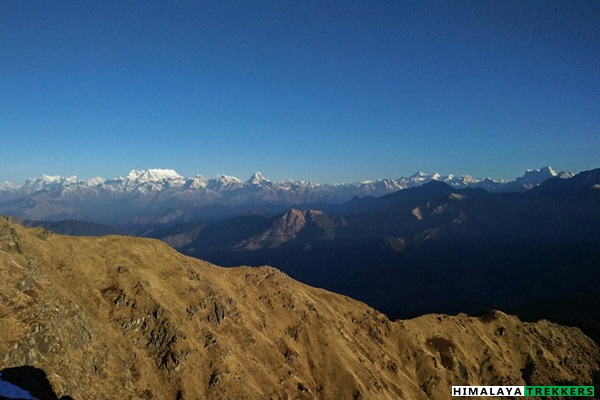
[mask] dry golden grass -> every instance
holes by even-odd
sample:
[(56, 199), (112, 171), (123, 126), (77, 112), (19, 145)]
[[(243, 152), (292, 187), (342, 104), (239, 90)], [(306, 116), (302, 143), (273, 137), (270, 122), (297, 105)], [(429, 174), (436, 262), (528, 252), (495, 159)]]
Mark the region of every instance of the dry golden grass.
[(52, 234), (40, 229), (26, 229), (7, 220), (0, 220), (0, 368), (29, 364), (44, 369), (57, 393), (80, 399), (357, 399), (448, 399), (451, 385), (484, 384), (506, 385), (541, 384), (564, 382), (575, 384), (592, 383), (592, 372), (598, 369), (599, 348), (577, 329), (563, 327), (544, 321), (532, 325), (498, 312), (484, 319), (465, 316), (428, 315), (411, 320), (393, 322), (361, 302), (299, 283), (274, 268), (223, 268), (181, 255), (160, 241), (127, 237), (77, 238)]

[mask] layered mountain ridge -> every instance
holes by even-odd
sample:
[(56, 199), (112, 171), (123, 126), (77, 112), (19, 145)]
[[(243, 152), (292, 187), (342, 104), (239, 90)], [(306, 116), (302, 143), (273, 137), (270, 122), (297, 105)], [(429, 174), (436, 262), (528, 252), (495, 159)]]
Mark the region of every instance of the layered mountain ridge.
[[(69, 396), (74, 399), (252, 399), (275, 398), (319, 399), (448, 399), (453, 385), (594, 385), (598, 376), (600, 348), (576, 328), (567, 328), (545, 321), (526, 323), (496, 310), (480, 317), (433, 315), (395, 322), (361, 302), (299, 283), (274, 268), (222, 268), (182, 255), (157, 240), (112, 236), (80, 238), (58, 235), (41, 228), (25, 228), (7, 219), (0, 218), (0, 355), (0, 371), (28, 368), (42, 369), (57, 396)], [(314, 222), (323, 226), (319, 213), (295, 212), (296, 227)]]
[[(435, 178), (423, 184), (377, 197), (357, 197), (340, 204), (317, 203), (294, 205), (257, 205), (236, 207), (214, 204), (202, 207), (178, 206), (176, 200), (165, 196), (172, 208), (165, 210), (155, 208), (161, 202), (142, 201), (136, 196), (109, 204), (128, 225), (83, 221), (76, 218), (56, 221), (22, 221), (29, 226), (41, 226), (59, 233), (81, 235), (132, 234), (160, 239), (183, 253), (221, 265), (273, 265), (300, 281), (359, 299), (392, 317), (411, 317), (430, 312), (479, 312), (494, 308), (509, 311), (527, 319), (547, 318), (558, 322), (580, 326), (596, 340), (600, 340), (600, 315), (595, 305), (600, 297), (597, 261), (600, 257), (600, 168), (569, 177), (559, 174), (524, 192), (493, 193), (478, 187), (457, 189)], [(49, 204), (58, 207), (66, 204), (40, 192), (39, 197), (28, 197), (24, 203), (31, 206), (27, 211), (46, 210)], [(83, 205), (93, 215), (104, 210), (94, 201), (77, 203), (76, 214), (84, 220)], [(553, 175), (551, 168), (525, 173), (520, 183), (533, 182), (532, 176)], [(266, 178), (257, 174), (248, 180), (260, 191)], [(158, 179), (157, 175), (137, 170), (133, 177), (145, 175)], [(229, 177), (222, 180), (240, 185), (242, 181)], [(174, 177), (174, 170), (164, 175)]]
[(431, 312), (482, 312), (489, 309), (509, 310), (525, 318), (545, 318), (581, 326), (591, 326), (589, 334), (600, 340), (598, 301), (600, 297), (599, 264), (600, 252), (600, 169), (580, 173), (569, 179), (550, 179), (524, 193), (491, 193), (478, 188), (455, 189), (438, 180), (380, 197), (357, 198), (336, 206), (320, 205), (321, 209), (309, 208), (293, 208), (273, 216), (246, 214), (205, 226), (200, 224), (180, 225), (155, 235), (184, 253), (222, 265), (275, 265), (295, 279), (364, 301), (390, 316), (404, 318)]
[[(147, 217), (187, 207), (199, 208), (212, 206), (245, 207), (268, 205), (294, 205), (312, 203), (338, 204), (356, 197), (379, 196), (418, 186), (431, 181), (442, 181), (454, 188), (481, 188), (493, 192), (522, 192), (538, 185), (550, 177), (571, 177), (573, 173), (565, 172), (558, 173), (548, 167), (535, 170), (529, 170), (521, 177), (511, 182), (476, 178), (466, 175), (459, 177), (453, 175), (427, 174), (420, 172), (408, 177), (351, 183), (328, 184), (300, 181), (271, 181), (257, 172), (246, 181), (228, 175), (219, 175), (210, 180), (200, 175), (190, 178), (183, 177), (171, 169), (132, 170), (127, 176), (108, 179), (98, 177), (83, 181), (74, 176), (68, 177), (42, 175), (19, 184), (6, 182), (0, 185), (0, 213), (35, 220), (54, 220), (78, 219), (107, 224), (125, 224), (130, 220), (135, 224)], [(164, 218), (178, 218), (176, 214)]]

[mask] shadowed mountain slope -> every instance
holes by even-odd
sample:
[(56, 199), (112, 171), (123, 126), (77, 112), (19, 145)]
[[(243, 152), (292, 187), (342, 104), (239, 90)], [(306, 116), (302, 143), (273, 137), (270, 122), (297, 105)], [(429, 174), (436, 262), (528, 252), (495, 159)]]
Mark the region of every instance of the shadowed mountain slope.
[(30, 365), (44, 370), (57, 396), (68, 395), (75, 399), (262, 399), (266, 398), (331, 399), (349, 398), (378, 399), (448, 399), (452, 385), (592, 384), (600, 355), (598, 347), (578, 330), (543, 321), (527, 324), (497, 311), (483, 317), (428, 315), (410, 320), (393, 322), (361, 302), (299, 283), (272, 267), (224, 269), (180, 254), (158, 240), (123, 237), (78, 238), (58, 235), (39, 228), (24, 228), (3, 218), (0, 222), (0, 348), (0, 369)]
[[(219, 236), (199, 236), (187, 246), (176, 247), (182, 252), (221, 265), (274, 265), (297, 280), (361, 300), (394, 318), (406, 318), (432, 312), (452, 313), (478, 313), (493, 309), (501, 309), (531, 319), (545, 318), (584, 327), (594, 327), (600, 319), (600, 309), (595, 301), (600, 295), (600, 229), (600, 169), (581, 173), (571, 178), (554, 178), (525, 193), (490, 193), (478, 188), (455, 189), (442, 182), (435, 181), (380, 197), (357, 198), (327, 210), (291, 211), (270, 219), (269, 226), (244, 238), (237, 236), (235, 242), (214, 242)], [(599, 339), (597, 328), (585, 331)], [(543, 307), (551, 301), (555, 306)]]
[(75, 236), (93, 236), (116, 235), (131, 235), (132, 233), (123, 228), (116, 227), (85, 221), (74, 220), (54, 221), (35, 221), (25, 220), (21, 222), (24, 226), (37, 227), (41, 227), (52, 231), (56, 233)]

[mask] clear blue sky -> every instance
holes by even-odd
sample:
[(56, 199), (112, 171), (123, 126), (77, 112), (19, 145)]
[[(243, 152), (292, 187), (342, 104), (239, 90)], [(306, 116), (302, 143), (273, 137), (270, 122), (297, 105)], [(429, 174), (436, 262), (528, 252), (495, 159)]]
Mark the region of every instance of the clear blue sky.
[(383, 1), (52, 1), (0, 1), (0, 181), (19, 181), (42, 174), (114, 177), (127, 174), (130, 169), (173, 168), (184, 176), (227, 174), (245, 179), (257, 170), (274, 180), (290, 178), (329, 183), (404, 176), (419, 170), (513, 179), (526, 169), (548, 165), (573, 172), (600, 167), (600, 1)]

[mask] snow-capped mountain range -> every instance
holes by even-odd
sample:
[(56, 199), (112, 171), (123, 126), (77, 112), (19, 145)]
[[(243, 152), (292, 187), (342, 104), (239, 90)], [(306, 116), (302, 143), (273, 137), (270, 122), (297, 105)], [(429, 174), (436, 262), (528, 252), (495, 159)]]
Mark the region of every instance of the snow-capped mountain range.
[[(81, 187), (127, 193), (138, 190), (149, 191), (162, 191), (175, 188), (182, 190), (194, 189), (219, 192), (244, 188), (269, 187), (273, 189), (286, 190), (310, 189), (333, 194), (343, 192), (352, 192), (354, 196), (377, 196), (423, 184), (433, 180), (444, 182), (455, 188), (480, 187), (493, 192), (523, 191), (540, 184), (547, 179), (553, 177), (570, 177), (574, 175), (569, 172), (556, 173), (550, 166), (537, 169), (528, 169), (522, 177), (513, 181), (495, 180), (488, 178), (475, 178), (469, 175), (456, 176), (451, 174), (445, 176), (438, 173), (428, 174), (420, 171), (410, 176), (396, 179), (387, 179), (371, 180), (353, 183), (321, 184), (312, 182), (287, 180), (283, 181), (271, 181), (258, 172), (245, 181), (232, 176), (218, 175), (214, 178), (208, 179), (201, 175), (190, 178), (183, 177), (172, 169), (132, 170), (127, 176), (110, 179), (98, 177), (82, 181), (75, 176), (68, 177), (45, 175), (27, 179), (24, 183), (0, 182), (0, 190), (4, 192), (19, 192), (31, 194), (37, 191), (73, 187)], [(347, 196), (342, 196), (336, 201), (345, 201)]]
[(183, 206), (194, 206), (221, 205), (230, 206), (271, 204), (290, 205), (322, 202), (335, 204), (349, 200), (354, 197), (379, 196), (421, 185), (433, 180), (441, 181), (455, 188), (478, 187), (493, 192), (522, 192), (536, 186), (551, 177), (571, 177), (573, 173), (565, 172), (557, 173), (550, 166), (539, 169), (529, 170), (521, 177), (510, 181), (475, 178), (468, 175), (461, 176), (419, 173), (396, 179), (384, 179), (354, 183), (320, 184), (312, 182), (287, 180), (283, 181), (272, 181), (257, 172), (245, 181), (231, 176), (221, 175), (208, 179), (200, 175), (193, 177), (184, 177), (171, 169), (132, 170), (127, 176), (108, 179), (99, 177), (86, 180), (79, 179), (75, 176), (69, 177), (42, 175), (36, 178), (31, 178), (22, 183), (0, 183), (0, 214), (18, 215), (33, 219), (90, 218), (101, 211), (122, 214), (137, 208), (137, 215), (143, 210), (163, 210)]

